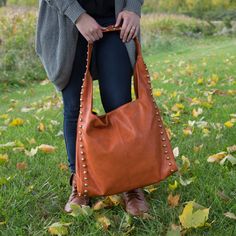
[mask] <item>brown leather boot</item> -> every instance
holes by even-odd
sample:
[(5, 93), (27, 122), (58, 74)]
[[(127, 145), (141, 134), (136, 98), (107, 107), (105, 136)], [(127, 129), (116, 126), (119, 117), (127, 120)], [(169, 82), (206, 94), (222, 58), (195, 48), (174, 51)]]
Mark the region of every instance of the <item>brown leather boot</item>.
[(90, 198), (86, 196), (86, 197), (78, 195), (76, 183), (75, 178), (75, 174), (72, 174), (69, 182), (72, 187), (72, 192), (70, 196), (69, 197), (68, 201), (65, 206), (64, 209), (67, 213), (71, 213), (72, 211), (70, 204), (85, 205), (90, 205)]
[(138, 189), (134, 189), (127, 192), (123, 192), (122, 195), (125, 207), (126, 212), (130, 213), (131, 215), (138, 216), (142, 215), (143, 213), (147, 213), (149, 210), (149, 205), (146, 200), (142, 188), (136, 188)]

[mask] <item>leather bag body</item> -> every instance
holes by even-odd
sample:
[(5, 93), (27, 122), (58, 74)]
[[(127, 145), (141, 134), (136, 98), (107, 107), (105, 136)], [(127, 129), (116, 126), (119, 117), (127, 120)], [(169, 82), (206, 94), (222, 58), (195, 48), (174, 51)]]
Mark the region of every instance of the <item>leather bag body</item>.
[[(136, 99), (124, 104), (113, 110), (107, 113), (100, 115), (93, 111), (93, 80), (89, 69), (93, 44), (88, 42), (87, 60), (87, 64), (80, 95), (80, 111), (77, 126), (76, 151), (76, 179), (78, 194), (85, 196), (105, 196), (117, 194), (137, 188), (146, 186), (160, 182), (178, 170), (170, 142), (162, 120), (161, 114), (153, 96), (150, 77), (147, 67), (142, 57), (141, 46), (137, 37), (134, 37), (135, 42), (137, 57), (134, 69), (134, 88)], [(121, 30), (121, 27), (116, 27), (112, 24), (102, 31), (108, 33), (111, 31)]]

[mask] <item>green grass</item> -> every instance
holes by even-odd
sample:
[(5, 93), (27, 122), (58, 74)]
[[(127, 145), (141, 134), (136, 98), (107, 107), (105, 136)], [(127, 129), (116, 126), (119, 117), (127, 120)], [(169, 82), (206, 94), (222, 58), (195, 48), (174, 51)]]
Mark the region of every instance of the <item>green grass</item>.
[[(146, 196), (151, 205), (151, 214), (155, 219), (147, 220), (133, 218), (134, 229), (131, 235), (165, 235), (171, 224), (180, 224), (178, 217), (182, 212), (185, 201), (194, 200), (205, 207), (210, 207), (209, 218), (208, 222), (213, 222), (210, 227), (206, 227), (189, 230), (186, 235), (236, 235), (235, 220), (227, 218), (222, 214), (228, 211), (236, 214), (236, 192), (235, 185), (236, 179), (235, 168), (229, 164), (222, 166), (217, 163), (207, 163), (207, 157), (218, 152), (225, 151), (226, 147), (236, 144), (236, 124), (231, 128), (224, 127), (224, 123), (230, 119), (230, 114), (236, 114), (235, 106), (236, 96), (229, 94), (222, 96), (216, 93), (212, 95), (212, 107), (208, 108), (201, 105), (194, 105), (190, 106), (189, 99), (194, 97), (206, 101), (210, 93), (217, 89), (221, 91), (236, 90), (235, 76), (236, 72), (236, 38), (221, 38), (202, 39), (169, 38), (169, 44), (161, 44), (161, 37), (151, 49), (145, 49), (142, 54), (151, 74), (153, 93), (158, 89), (162, 90), (161, 96), (156, 97), (156, 101), (162, 112), (166, 127), (170, 128), (172, 132), (171, 142), (173, 147), (179, 147), (180, 153), (176, 160), (181, 169), (182, 165), (181, 155), (187, 156), (190, 162), (190, 168), (181, 176), (185, 179), (196, 177), (195, 181), (184, 187), (179, 182), (179, 174), (177, 173), (156, 185), (157, 190)], [(56, 136), (63, 126), (63, 106), (60, 93), (56, 93), (52, 84), (41, 85), (33, 82), (28, 86), (24, 88), (11, 88), (2, 93), (0, 99), (0, 115), (8, 113), (9, 119), (0, 119), (0, 145), (12, 141), (18, 141), (24, 144), (25, 149), (29, 150), (43, 143), (52, 145), (57, 147), (56, 152), (52, 154), (44, 154), (39, 152), (33, 157), (26, 156), (24, 152), (14, 151), (12, 147), (0, 148), (0, 154), (8, 153), (9, 162), (5, 164), (0, 164), (0, 222), (7, 222), (0, 225), (0, 235), (8, 236), (21, 235), (48, 235), (47, 227), (53, 223), (60, 221), (73, 223), (69, 227), (69, 235), (124, 235), (119, 227), (124, 219), (125, 214), (120, 206), (115, 206), (109, 209), (103, 209), (89, 217), (79, 217), (75, 218), (64, 213), (63, 208), (70, 192), (70, 186), (68, 185), (69, 171), (61, 169), (57, 166), (61, 163), (67, 164), (67, 159), (64, 141), (62, 136)], [(209, 135), (204, 137), (202, 129), (198, 128), (196, 124), (192, 135), (186, 137), (183, 133), (183, 129), (189, 120), (197, 122), (201, 120), (208, 122)], [(180, 194), (180, 203), (175, 209), (168, 206), (167, 197), (169, 193), (168, 184), (172, 184), (176, 179), (179, 184), (172, 194)], [(95, 214), (106, 215), (112, 222), (111, 227), (106, 231), (96, 228)], [(175, 103), (182, 103), (184, 107), (178, 123), (173, 120), (171, 108)], [(100, 100), (97, 80), (94, 84), (95, 92), (95, 107), (100, 113), (104, 112)], [(13, 127), (8, 126), (9, 122), (16, 117), (21, 117), (24, 121), (23, 126)], [(203, 112), (198, 118), (191, 115), (192, 108), (203, 107)], [(207, 81), (215, 73), (219, 79), (216, 85), (208, 86)], [(26, 162), (28, 166), (25, 170), (18, 170), (15, 165), (20, 162)], [(44, 132), (39, 132), (37, 128), (41, 120), (46, 128)], [(217, 192), (223, 192), (231, 199), (225, 202)], [(32, 111), (25, 113), (21, 112), (21, 108), (26, 106), (33, 107)], [(204, 144), (200, 152), (194, 152), (193, 147)], [(199, 77), (203, 78), (204, 83), (199, 86), (196, 82)], [(6, 184), (1, 184), (4, 178), (12, 177)], [(28, 141), (33, 137), (37, 143), (31, 145)], [(177, 96), (171, 96), (175, 91)], [(60, 123), (56, 125), (52, 120)]]

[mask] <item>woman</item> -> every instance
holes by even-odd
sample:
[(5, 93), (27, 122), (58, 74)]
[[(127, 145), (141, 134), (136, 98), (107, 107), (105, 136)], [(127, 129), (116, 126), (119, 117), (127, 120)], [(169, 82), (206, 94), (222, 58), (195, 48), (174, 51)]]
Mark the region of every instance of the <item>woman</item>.
[[(140, 27), (141, 7), (144, 0), (74, 0), (41, 0), (38, 20), (37, 24), (36, 45), (36, 51), (42, 61), (48, 76), (58, 91), (62, 94), (64, 109), (64, 121), (63, 125), (65, 141), (71, 175), (69, 183), (72, 187), (72, 192), (64, 208), (67, 213), (72, 211), (70, 204), (91, 205), (89, 197), (79, 196), (77, 190), (74, 176), (75, 168), (76, 127), (80, 108), (80, 91), (86, 67), (87, 47), (87, 43), (94, 43), (94, 47), (92, 53), (91, 68), (90, 68), (94, 81), (98, 78), (101, 98), (105, 112), (108, 112), (126, 103), (131, 101), (131, 80), (133, 73), (133, 68), (135, 61), (135, 48), (133, 38), (137, 36), (140, 41)], [(122, 193), (126, 211), (133, 215), (139, 215), (149, 210), (149, 206), (145, 199), (143, 189), (139, 188), (126, 192)], [(117, 26), (121, 26), (121, 31), (116, 31), (103, 34), (102, 29), (111, 24)]]

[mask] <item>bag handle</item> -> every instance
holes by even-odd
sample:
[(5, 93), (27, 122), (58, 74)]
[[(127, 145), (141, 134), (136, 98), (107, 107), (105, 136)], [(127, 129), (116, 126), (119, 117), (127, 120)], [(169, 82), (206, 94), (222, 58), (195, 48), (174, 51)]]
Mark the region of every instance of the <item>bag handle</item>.
[[(93, 45), (93, 43), (88, 43), (88, 49), (87, 56), (88, 54), (87, 66), (86, 73), (89, 68), (91, 60), (91, 56)], [(115, 25), (111, 25), (107, 26), (108, 27), (102, 29), (102, 33), (103, 32), (120, 31), (122, 27), (121, 26), (115, 27)], [(135, 56), (142, 56), (141, 47), (140, 43), (139, 42), (137, 36), (134, 38), (136, 49), (136, 53), (137, 55)]]
[[(91, 77), (91, 74), (89, 70), (90, 66), (92, 53), (93, 45), (95, 43), (88, 43), (87, 49), (88, 47), (87, 54), (87, 63), (86, 68), (84, 85), (86, 85), (82, 87), (86, 87), (87, 94), (84, 95), (88, 100), (89, 107), (87, 107), (90, 111), (92, 114), (92, 110), (93, 104), (92, 105), (93, 95), (93, 85)], [(136, 63), (139, 58), (142, 58), (141, 46), (137, 37), (137, 35), (134, 39), (136, 51)], [(138, 84), (138, 75), (134, 68), (134, 73), (136, 73), (134, 76), (134, 87), (136, 98), (136, 99), (140, 97), (139, 91)], [(115, 25), (110, 25), (105, 28), (102, 29), (102, 32), (121, 31), (121, 26), (115, 27)]]

